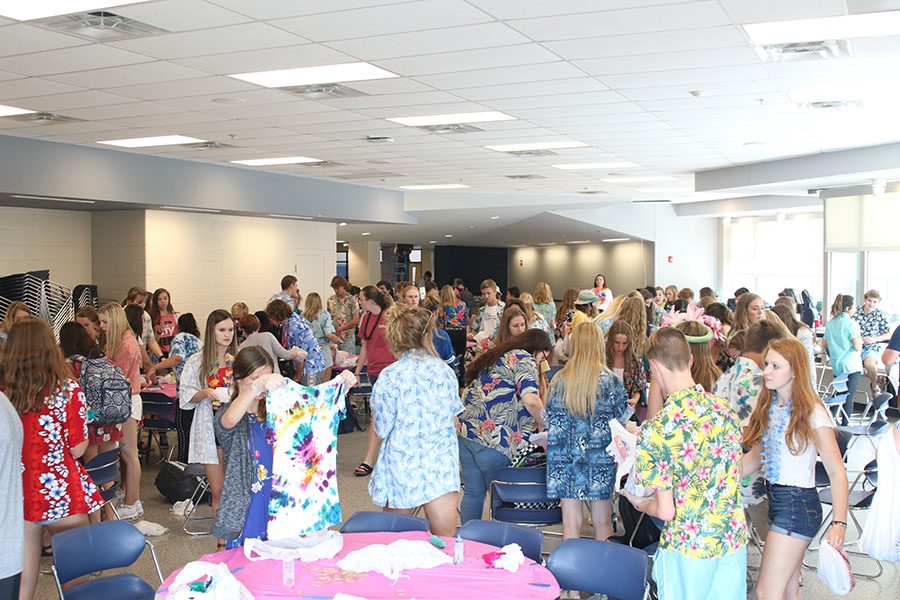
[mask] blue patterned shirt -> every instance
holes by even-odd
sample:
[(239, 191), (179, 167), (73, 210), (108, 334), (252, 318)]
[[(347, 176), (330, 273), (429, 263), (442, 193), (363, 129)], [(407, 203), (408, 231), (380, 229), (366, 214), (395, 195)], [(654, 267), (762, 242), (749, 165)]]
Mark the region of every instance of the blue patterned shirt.
[(169, 356), (180, 356), (182, 360), (173, 367), (177, 379), (180, 379), (182, 371), (188, 358), (202, 349), (203, 345), (202, 341), (192, 334), (181, 332), (174, 337), (170, 345)]
[(308, 355), (305, 360), (305, 372), (307, 376), (322, 372), (326, 368), (318, 342), (308, 321), (300, 313), (294, 312), (285, 322), (282, 328), (282, 345), (286, 348), (291, 348), (295, 346), (307, 351)]

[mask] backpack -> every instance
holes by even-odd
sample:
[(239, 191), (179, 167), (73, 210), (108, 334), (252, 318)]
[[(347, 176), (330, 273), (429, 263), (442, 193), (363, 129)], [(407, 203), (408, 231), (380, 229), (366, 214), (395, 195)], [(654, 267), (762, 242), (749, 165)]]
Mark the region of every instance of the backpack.
[(79, 355), (72, 357), (76, 364), (76, 375), (79, 379), (84, 393), (89, 414), (89, 422), (94, 425), (102, 426), (123, 423), (131, 416), (131, 386), (121, 369), (105, 357), (89, 358)]
[[(178, 461), (166, 461), (162, 465), (155, 479), (155, 485), (158, 491), (171, 503), (182, 501), (192, 497), (201, 479), (201, 475), (193, 474), (186, 464)], [(208, 502), (210, 495), (208, 489), (199, 499), (194, 499), (199, 503)]]

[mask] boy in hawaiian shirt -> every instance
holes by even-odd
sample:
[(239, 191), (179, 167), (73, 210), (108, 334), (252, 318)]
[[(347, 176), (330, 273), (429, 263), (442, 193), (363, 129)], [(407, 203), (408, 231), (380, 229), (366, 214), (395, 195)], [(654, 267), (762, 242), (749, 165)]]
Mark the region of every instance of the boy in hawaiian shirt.
[(652, 333), (647, 351), (651, 372), (667, 399), (663, 410), (645, 424), (638, 444), (635, 470), (636, 484), (654, 492), (650, 497), (641, 498), (622, 491), (637, 509), (664, 521), (659, 546), (653, 561), (653, 576), (657, 584), (660, 600), (708, 598), (746, 599), (746, 547), (748, 535), (740, 489), (741, 432), (739, 420), (727, 401), (706, 392), (693, 381), (690, 372), (691, 352), (685, 336), (676, 328), (664, 328)]

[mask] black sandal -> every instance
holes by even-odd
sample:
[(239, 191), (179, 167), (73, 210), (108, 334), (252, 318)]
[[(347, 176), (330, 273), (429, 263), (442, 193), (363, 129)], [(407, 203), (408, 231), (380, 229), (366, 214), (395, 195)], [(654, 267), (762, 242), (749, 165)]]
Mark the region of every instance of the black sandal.
[(41, 557), (52, 557), (54, 556), (52, 548), (53, 547), (49, 545), (45, 546), (42, 545), (41, 552)]
[(370, 475), (373, 471), (373, 467), (363, 462), (354, 470), (354, 475), (358, 477), (364, 477)]

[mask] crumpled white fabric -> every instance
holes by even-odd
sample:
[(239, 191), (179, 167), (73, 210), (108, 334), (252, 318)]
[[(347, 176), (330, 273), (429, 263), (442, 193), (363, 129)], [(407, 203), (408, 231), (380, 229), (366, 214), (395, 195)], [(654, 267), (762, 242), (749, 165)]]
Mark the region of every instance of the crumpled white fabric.
[[(621, 487), (621, 480), (625, 475), (629, 475), (626, 485), (626, 489), (635, 496), (643, 496), (647, 495), (642, 487), (634, 484), (635, 477), (633, 471), (635, 465), (638, 437), (629, 431), (617, 420), (610, 420), (609, 425), (611, 432), (612, 440), (605, 450), (613, 457), (617, 464), (617, 470), (615, 478), (615, 491), (619, 491)], [(626, 450), (624, 458), (620, 453), (615, 442), (616, 436), (622, 441)]]
[(343, 537), (338, 531), (326, 530), (309, 535), (279, 539), (272, 541), (265, 541), (255, 538), (249, 538), (244, 541), (243, 550), (245, 557), (252, 561), (271, 559), (280, 560), (299, 560), (303, 562), (310, 562), (325, 559), (332, 559), (343, 547)]
[(512, 543), (506, 545), (501, 548), (502, 556), (495, 560), (493, 564), (494, 568), (498, 568), (506, 570), (512, 573), (516, 573), (525, 561), (525, 557), (520, 546), (516, 543)]
[(357, 362), (358, 356), (343, 350), (339, 350), (336, 352), (335, 361), (334, 359), (335, 364), (344, 367), (355, 367)]
[(452, 558), (426, 541), (409, 540), (399, 539), (387, 545), (381, 544), (374, 544), (351, 552), (337, 563), (337, 567), (345, 570), (357, 572), (377, 572), (394, 581), (398, 579), (404, 570), (411, 569), (429, 569), (445, 564), (452, 564)]
[(168, 532), (168, 528), (160, 524), (143, 520), (141, 520), (133, 524), (140, 532), (146, 536), (159, 536)]
[[(254, 600), (254, 597), (241, 582), (236, 579), (225, 564), (202, 561), (194, 561), (187, 564), (176, 577), (169, 588), (168, 600)], [(204, 592), (189, 591), (187, 585), (205, 576), (211, 576), (212, 582), (209, 588)]]
[(820, 546), (817, 572), (820, 578), (832, 592), (838, 595), (846, 595), (854, 588), (855, 582), (850, 563), (843, 551), (834, 548), (827, 541), (823, 541)]
[(193, 502), (189, 499), (185, 499), (174, 503), (170, 510), (175, 515), (179, 517), (187, 516), (187, 515), (193, 508)]
[(894, 436), (900, 437), (896, 426), (891, 432), (883, 436), (877, 451), (878, 477), (878, 488), (872, 501), (871, 509), (859, 541), (859, 549), (878, 560), (900, 562), (900, 456)]

